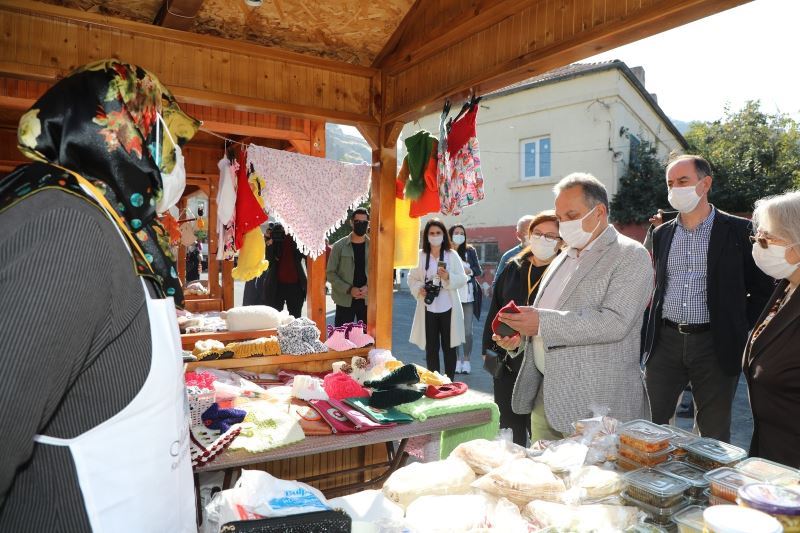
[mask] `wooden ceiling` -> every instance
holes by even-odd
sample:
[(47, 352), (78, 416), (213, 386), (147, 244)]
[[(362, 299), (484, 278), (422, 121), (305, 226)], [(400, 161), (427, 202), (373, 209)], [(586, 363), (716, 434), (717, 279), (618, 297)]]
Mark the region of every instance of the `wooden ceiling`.
[(364, 66), (369, 66), (389, 39), (413, 4), (414, 0), (297, 0), (263, 0), (261, 7), (250, 7), (242, 0), (41, 0), (46, 3), (143, 23), (154, 23), (203, 35), (209, 35), (258, 44)]

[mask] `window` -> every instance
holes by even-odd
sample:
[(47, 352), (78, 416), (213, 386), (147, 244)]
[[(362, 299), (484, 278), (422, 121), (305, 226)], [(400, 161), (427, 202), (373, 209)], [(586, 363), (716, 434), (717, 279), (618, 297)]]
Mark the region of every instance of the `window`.
[(545, 137), (526, 139), (520, 141), (521, 164), (521, 180), (547, 177), (551, 176), (551, 145), (550, 136)]
[(629, 160), (629, 165), (634, 166), (638, 164), (639, 160), (639, 154), (640, 146), (641, 142), (635, 135), (629, 134), (630, 145)]
[(480, 263), (494, 263), (498, 262), (501, 256), (498, 244), (497, 242), (470, 242), (476, 250)]

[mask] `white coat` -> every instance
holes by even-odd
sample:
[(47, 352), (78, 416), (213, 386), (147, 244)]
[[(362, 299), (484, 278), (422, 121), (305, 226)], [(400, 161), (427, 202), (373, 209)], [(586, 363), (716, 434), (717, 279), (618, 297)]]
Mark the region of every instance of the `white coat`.
[[(457, 347), (465, 342), (465, 336), (463, 310), (458, 292), (460, 288), (466, 285), (468, 278), (464, 270), (462, 261), (456, 252), (447, 250), (444, 255), (449, 275), (449, 280), (442, 279), (442, 290), (448, 290), (452, 304), (450, 335), (451, 347)], [(412, 294), (417, 301), (415, 313), (409, 341), (424, 351), (426, 344), (425, 319), (426, 307), (424, 301), (424, 297), (419, 294), (425, 283), (425, 261), (426, 255), (421, 249), (419, 253), (418, 265), (408, 273), (408, 283)], [(431, 256), (431, 261), (438, 261), (438, 257)]]

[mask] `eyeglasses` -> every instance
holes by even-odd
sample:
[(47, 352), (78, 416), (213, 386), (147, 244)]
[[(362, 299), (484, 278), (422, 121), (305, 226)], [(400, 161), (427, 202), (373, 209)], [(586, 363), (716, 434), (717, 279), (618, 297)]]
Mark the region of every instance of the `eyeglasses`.
[(796, 244), (784, 244), (785, 241), (781, 239), (777, 239), (769, 235), (767, 232), (760, 230), (756, 232), (755, 236), (750, 236), (749, 238), (752, 244), (757, 244), (763, 249), (767, 249), (770, 244), (779, 244), (783, 246), (793, 247)]
[(544, 238), (546, 242), (550, 243), (554, 243), (560, 239), (560, 235), (553, 233), (548, 233), (544, 234), (537, 231), (531, 232), (531, 236), (535, 237)]
[(769, 240), (765, 237), (755, 236), (750, 236), (749, 238), (751, 243), (754, 244), (758, 244), (761, 248), (766, 249), (767, 249), (769, 244)]

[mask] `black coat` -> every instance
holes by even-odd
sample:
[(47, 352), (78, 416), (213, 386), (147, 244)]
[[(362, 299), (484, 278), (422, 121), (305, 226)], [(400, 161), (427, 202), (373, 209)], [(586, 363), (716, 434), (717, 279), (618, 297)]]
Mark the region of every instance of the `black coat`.
[(307, 277), (302, 263), (305, 257), (297, 247), (291, 236), (286, 234), (285, 238), (291, 240), (293, 253), (288, 257), (283, 257), (283, 242), (272, 241), (266, 248), (266, 258), (269, 262), (269, 268), (257, 278), (246, 283), (243, 298), (243, 305), (266, 305), (275, 300), (278, 283), (278, 271), (280, 262), (285, 260), (294, 261), (298, 277), (298, 283), (302, 288), (304, 295), (307, 290)]
[[(714, 351), (723, 369), (732, 376), (741, 372), (741, 359), (747, 337), (774, 287), (774, 280), (763, 273), (755, 264), (752, 258), (752, 245), (748, 239), (752, 234), (752, 224), (749, 220), (716, 210), (708, 248), (707, 283), (707, 300), (714, 343)], [(655, 287), (649, 313), (643, 351), (643, 365), (646, 365), (657, 341), (662, 323), (662, 309), (666, 286), (668, 257), (677, 222), (676, 219), (659, 226), (653, 233), (653, 255), (655, 266)]]
[(468, 283), (472, 285), (474, 302), (473, 303), (473, 314), (476, 319), (479, 319), (481, 314), (482, 306), (483, 293), (479, 283), (475, 278), (482, 276), (482, 271), (476, 250), (472, 247), (468, 246), (465, 253), (467, 263), (468, 263), (473, 275), (469, 276)]
[[(744, 357), (744, 372), (747, 380), (754, 421), (754, 431), (749, 455), (769, 459), (796, 468), (800, 467), (800, 382), (800, 292), (796, 292), (752, 344), (748, 342)], [(779, 296), (783, 295), (788, 283), (785, 279), (779, 283), (757, 323), (762, 322)]]

